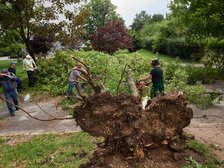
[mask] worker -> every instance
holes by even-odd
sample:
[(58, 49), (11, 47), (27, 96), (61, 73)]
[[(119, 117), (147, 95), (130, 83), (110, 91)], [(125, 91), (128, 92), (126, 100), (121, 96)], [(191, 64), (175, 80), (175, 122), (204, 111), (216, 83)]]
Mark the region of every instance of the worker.
[(152, 86), (150, 95), (152, 99), (153, 98), (157, 96), (161, 93), (164, 92), (164, 86), (163, 71), (160, 66), (160, 64), (157, 58), (151, 61), (151, 65), (153, 68), (149, 74), (147, 76), (140, 80), (140, 82), (144, 82), (148, 80), (149, 79), (153, 80), (152, 81)]
[(37, 68), (37, 67), (34, 61), (28, 53), (23, 61), (23, 71), (24, 69), (27, 73), (29, 81), (29, 86), (33, 87), (35, 84), (35, 79), (34, 72)]
[(9, 70), (3, 69), (0, 74), (0, 83), (2, 88), (4, 92), (4, 94), (6, 101), (7, 106), (11, 116), (14, 116), (16, 110), (19, 110), (18, 105), (18, 93), (16, 87), (17, 87), (17, 83), (16, 81), (17, 77), (12, 73), (11, 73), (7, 71)]
[[(16, 62), (11, 62), (9, 67), (8, 70), (10, 72), (16, 75), (17, 76), (16, 71)], [(21, 87), (21, 80), (17, 77), (17, 81), (16, 79), (17, 85), (17, 91), (20, 91)]]
[[(80, 79), (84, 81), (86, 81), (86, 79), (85, 78), (81, 76), (81, 72), (87, 74), (87, 71), (84, 69), (82, 64), (78, 62), (74, 68), (72, 70), (69, 76), (68, 85), (68, 92), (67, 99), (69, 100), (72, 94), (72, 90), (74, 85), (77, 85), (75, 86), (77, 87), (78, 91), (81, 91), (81, 86), (79, 78)], [(80, 99), (82, 98), (76, 93), (76, 97)]]

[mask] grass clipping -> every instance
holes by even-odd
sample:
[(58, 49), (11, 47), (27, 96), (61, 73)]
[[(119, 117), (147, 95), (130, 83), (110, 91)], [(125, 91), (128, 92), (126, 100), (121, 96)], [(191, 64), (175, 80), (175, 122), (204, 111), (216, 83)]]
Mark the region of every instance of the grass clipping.
[(81, 167), (133, 167), (140, 160), (143, 165), (149, 167), (157, 167), (156, 164), (160, 167), (180, 167), (180, 163), (177, 163), (172, 155), (176, 149), (173, 144), (176, 137), (179, 139), (183, 139), (183, 128), (189, 125), (192, 117), (193, 117), (193, 113), (192, 109), (188, 108), (185, 100), (182, 94), (178, 92), (172, 94), (162, 95), (148, 102), (145, 110), (143, 110), (141, 100), (137, 97), (131, 95), (123, 94), (116, 96), (112, 96), (107, 92), (89, 97), (85, 103), (85, 107), (75, 107), (75, 117), (78, 124), (83, 130), (96, 137), (103, 136), (105, 140), (94, 154), (91, 161)]

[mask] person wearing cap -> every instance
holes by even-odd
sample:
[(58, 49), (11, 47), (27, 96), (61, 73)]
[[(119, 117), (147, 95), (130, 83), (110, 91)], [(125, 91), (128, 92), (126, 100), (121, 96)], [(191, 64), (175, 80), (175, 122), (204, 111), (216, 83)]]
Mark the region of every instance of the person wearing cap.
[[(86, 81), (87, 80), (83, 77), (82, 77), (80, 72), (85, 73), (87, 73), (85, 69), (84, 69), (82, 64), (81, 63), (77, 63), (75, 67), (74, 67), (70, 73), (68, 83), (68, 92), (67, 99), (69, 100), (72, 94), (72, 90), (74, 85), (76, 85), (78, 90), (81, 91), (81, 85), (79, 79), (84, 80), (82, 81)], [(77, 99), (78, 98), (82, 98), (81, 97), (76, 94)]]
[(18, 100), (17, 83), (16, 81), (17, 77), (12, 73), (8, 72), (8, 70), (4, 69), (2, 69), (0, 75), (0, 83), (2, 88), (4, 92), (4, 94), (6, 101), (7, 106), (11, 116), (13, 116), (15, 115), (15, 111), (19, 109), (18, 106)]
[(141, 81), (145, 81), (151, 78), (152, 82), (152, 86), (150, 95), (152, 99), (153, 98), (157, 96), (161, 93), (164, 92), (164, 86), (163, 71), (160, 66), (160, 64), (158, 60), (159, 59), (154, 59), (151, 61), (151, 65), (153, 68), (149, 74), (147, 76), (140, 80)]
[[(15, 69), (16, 65), (16, 62), (11, 62), (9, 67), (8, 70), (10, 72), (16, 75), (16, 67)], [(17, 81), (16, 79), (17, 85), (17, 90), (18, 92), (21, 88), (21, 81), (17, 76)]]
[(29, 81), (29, 86), (33, 87), (35, 85), (35, 81), (34, 72), (37, 68), (37, 67), (34, 61), (28, 53), (23, 61), (23, 71), (24, 69), (27, 73)]

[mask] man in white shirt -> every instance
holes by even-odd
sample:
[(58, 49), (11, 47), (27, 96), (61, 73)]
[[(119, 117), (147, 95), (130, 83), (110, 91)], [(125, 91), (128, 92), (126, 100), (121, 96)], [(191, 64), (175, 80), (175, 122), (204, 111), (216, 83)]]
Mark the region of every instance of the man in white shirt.
[(29, 81), (29, 86), (33, 87), (35, 84), (34, 70), (37, 69), (36, 65), (34, 61), (28, 53), (23, 61), (23, 71), (24, 69), (27, 73)]

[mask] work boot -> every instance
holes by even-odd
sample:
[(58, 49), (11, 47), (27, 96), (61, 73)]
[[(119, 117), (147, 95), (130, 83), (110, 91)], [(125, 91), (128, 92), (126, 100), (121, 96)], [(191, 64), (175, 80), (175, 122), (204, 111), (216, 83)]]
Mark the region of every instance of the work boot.
[(11, 116), (15, 116), (15, 112), (11, 112), (13, 113), (10, 112), (10, 114)]

